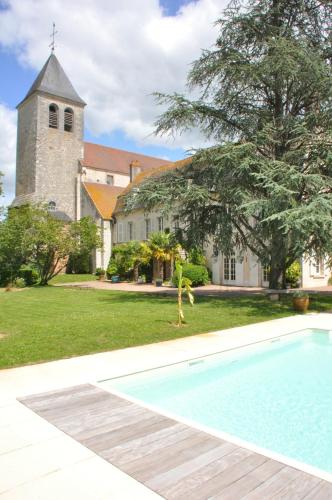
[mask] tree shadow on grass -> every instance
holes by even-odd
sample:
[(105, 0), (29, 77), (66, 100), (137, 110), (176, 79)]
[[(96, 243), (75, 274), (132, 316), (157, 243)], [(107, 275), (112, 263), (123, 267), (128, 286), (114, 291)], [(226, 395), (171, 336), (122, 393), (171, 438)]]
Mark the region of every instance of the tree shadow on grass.
[[(208, 296), (196, 296), (195, 301), (194, 308), (203, 307), (205, 312), (209, 309), (211, 309), (229, 314), (230, 310), (234, 311), (234, 315), (241, 316), (241, 310), (244, 316), (261, 317), (269, 319), (293, 312), (290, 302), (272, 302), (263, 295), (256, 294), (251, 296), (245, 295), (214, 297)], [(116, 293), (116, 292), (109, 296), (100, 296), (98, 300), (105, 303), (113, 304), (127, 304), (130, 312), (130, 304), (136, 304), (140, 303), (144, 304), (160, 306), (164, 304), (171, 304), (176, 305), (177, 299), (175, 295), (143, 293), (124, 292)], [(184, 304), (188, 304), (188, 300), (184, 297)]]

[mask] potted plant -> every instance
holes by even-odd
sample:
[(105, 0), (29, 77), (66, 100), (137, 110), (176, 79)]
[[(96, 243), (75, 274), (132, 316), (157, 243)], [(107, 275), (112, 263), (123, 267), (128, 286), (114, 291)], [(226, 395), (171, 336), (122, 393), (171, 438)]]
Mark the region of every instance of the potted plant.
[(99, 280), (103, 280), (105, 278), (105, 274), (106, 274), (104, 269), (100, 268), (97, 268), (95, 272), (95, 275), (99, 277)]
[(308, 310), (309, 304), (309, 295), (306, 293), (302, 291), (298, 291), (293, 293), (292, 299), (293, 303), (293, 308), (298, 311), (302, 312), (306, 312)]

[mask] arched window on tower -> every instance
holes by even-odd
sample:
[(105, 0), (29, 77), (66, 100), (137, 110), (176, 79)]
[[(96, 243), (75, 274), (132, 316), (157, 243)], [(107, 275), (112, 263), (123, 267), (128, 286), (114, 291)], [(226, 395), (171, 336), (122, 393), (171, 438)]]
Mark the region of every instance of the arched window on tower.
[(55, 104), (50, 104), (49, 109), (49, 127), (57, 129), (58, 127), (58, 106)]
[(56, 202), (52, 201), (49, 201), (48, 204), (48, 211), (54, 212), (56, 209)]
[(73, 115), (74, 117), (73, 110), (70, 108), (66, 108), (64, 112), (64, 130), (68, 132), (72, 132), (73, 130)]

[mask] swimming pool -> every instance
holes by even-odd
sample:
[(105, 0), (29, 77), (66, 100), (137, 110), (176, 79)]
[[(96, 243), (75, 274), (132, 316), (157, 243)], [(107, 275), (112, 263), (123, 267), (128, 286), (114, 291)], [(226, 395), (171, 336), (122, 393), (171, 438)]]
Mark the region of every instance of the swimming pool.
[(332, 335), (329, 331), (308, 329), (265, 342), (173, 365), (107, 381), (103, 385), (141, 401), (163, 411), (173, 414), (269, 450), (328, 472), (332, 472)]

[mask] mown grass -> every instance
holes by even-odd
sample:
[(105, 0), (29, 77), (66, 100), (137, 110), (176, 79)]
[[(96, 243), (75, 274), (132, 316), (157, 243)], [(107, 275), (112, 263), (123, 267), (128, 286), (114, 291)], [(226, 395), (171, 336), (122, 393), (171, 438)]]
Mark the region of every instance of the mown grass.
[[(4, 368), (116, 349), (156, 342), (283, 317), (294, 314), (289, 299), (274, 304), (262, 295), (234, 297), (197, 297), (194, 309), (185, 304), (186, 327), (180, 329), (175, 326), (176, 316), (176, 298), (172, 296), (162, 296), (150, 294), (54, 287), (36, 287), (18, 292), (0, 293), (0, 367)], [(332, 297), (316, 297), (311, 305), (314, 310), (325, 310), (332, 309)]]
[(59, 274), (50, 281), (50, 284), (59, 284), (75, 282), (94, 281), (98, 279), (97, 275), (91, 274)]

